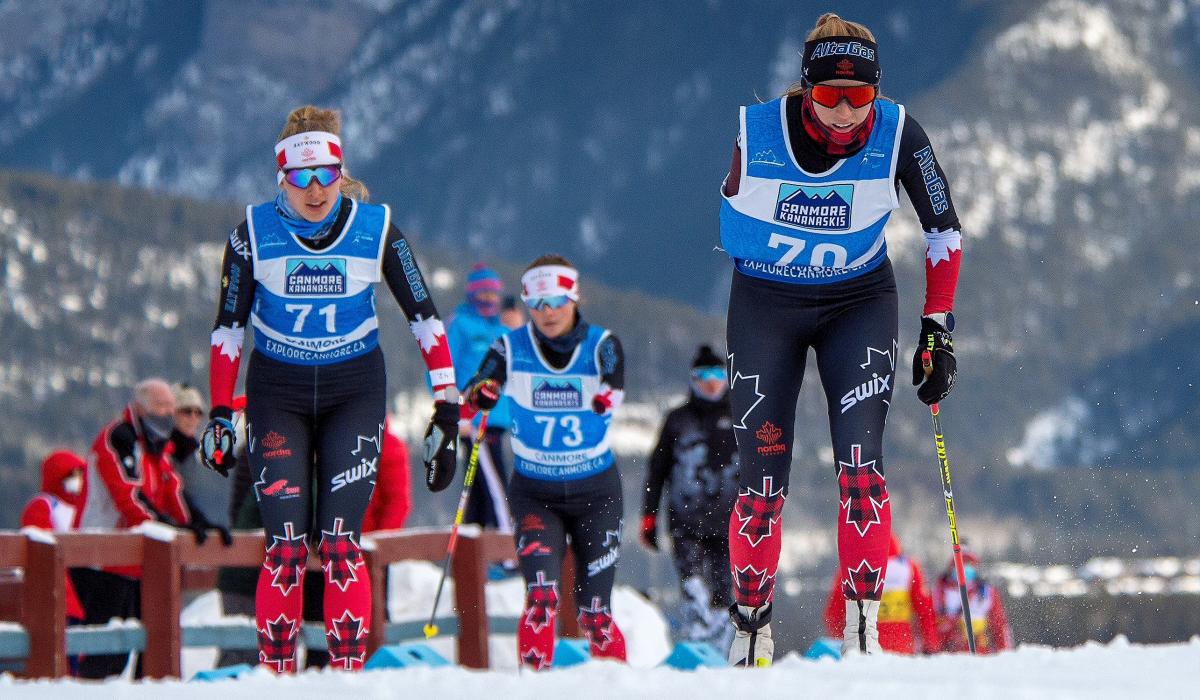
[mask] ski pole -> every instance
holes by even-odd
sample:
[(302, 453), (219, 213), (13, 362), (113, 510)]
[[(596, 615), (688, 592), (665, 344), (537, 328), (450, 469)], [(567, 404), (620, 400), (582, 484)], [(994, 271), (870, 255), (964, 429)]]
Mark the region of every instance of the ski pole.
[(457, 542), (458, 531), (463, 520), (471, 489), (477, 469), (480, 447), (484, 439), (489, 410), (481, 412), (481, 418), (476, 439), (473, 444), (464, 478), (464, 483), (451, 530), (440, 579), (436, 591), (435, 598), (429, 621), (423, 628), (426, 639), (430, 639), (438, 634), (438, 627), (435, 622), (437, 608), (448, 573)]
[[(958, 582), (968, 647), (972, 656), (977, 652), (969, 604), (969, 598), (965, 578), (963, 561), (956, 521), (956, 515), (951, 484), (950, 467), (943, 435), (940, 426), (940, 408), (938, 403), (934, 403), (929, 406), (932, 420), (936, 450), (951, 536), (954, 563)], [(930, 348), (922, 351), (922, 366), (927, 377), (932, 373), (932, 356)]]

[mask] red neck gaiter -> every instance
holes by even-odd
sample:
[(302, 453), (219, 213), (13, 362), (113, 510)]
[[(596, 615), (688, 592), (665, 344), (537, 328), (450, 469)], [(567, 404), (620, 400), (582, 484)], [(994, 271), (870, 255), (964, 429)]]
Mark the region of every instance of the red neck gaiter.
[(837, 132), (823, 124), (815, 114), (811, 94), (805, 93), (802, 102), (802, 122), (809, 137), (830, 156), (843, 156), (861, 149), (869, 138), (875, 118), (873, 106), (864, 122), (852, 131), (845, 133)]

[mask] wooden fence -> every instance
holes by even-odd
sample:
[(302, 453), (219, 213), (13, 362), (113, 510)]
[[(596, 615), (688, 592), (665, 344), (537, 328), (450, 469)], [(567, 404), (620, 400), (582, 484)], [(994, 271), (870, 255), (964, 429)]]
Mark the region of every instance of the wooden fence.
[[(181, 652), (187, 635), (187, 646), (218, 645), (223, 633), (203, 634), (180, 626), (183, 591), (197, 587), (210, 588), (219, 567), (260, 567), (265, 553), (262, 533), (235, 532), (233, 545), (225, 548), (215, 536), (198, 546), (190, 535), (166, 537), (131, 532), (28, 534), (0, 531), (0, 569), (20, 569), (21, 575), (0, 579), (0, 621), (18, 622), (20, 629), (0, 627), (0, 656), (25, 657), (22, 675), (34, 678), (66, 676), (68, 653), (141, 650), (146, 678), (180, 677)], [(461, 531), (451, 572), (454, 582), (454, 600), (458, 663), (471, 668), (489, 668), (488, 644), (491, 622), (487, 613), (484, 588), (489, 564), (516, 558), (511, 536), (493, 532)], [(125, 566), (142, 566), (142, 625), (66, 627), (64, 577), (67, 568)], [(385, 573), (387, 565), (408, 559), (441, 563), (445, 555), (449, 530), (376, 532), (363, 537), (364, 560), (371, 576), (373, 601), (368, 655), (389, 641), (420, 636), (420, 623), (387, 623)], [(562, 610), (573, 610), (573, 563), (568, 556), (561, 579)], [(579, 636), (573, 615), (560, 615), (560, 632), (565, 636)], [(319, 562), (312, 555), (308, 567), (319, 571)], [(225, 632), (246, 632), (226, 625)]]

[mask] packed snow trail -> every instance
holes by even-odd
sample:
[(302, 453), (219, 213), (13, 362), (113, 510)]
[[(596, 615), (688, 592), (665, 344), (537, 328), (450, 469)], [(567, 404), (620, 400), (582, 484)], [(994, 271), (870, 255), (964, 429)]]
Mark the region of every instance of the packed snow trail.
[(812, 698), (859, 697), (964, 698), (972, 700), (1038, 698), (1076, 698), (1092, 700), (1163, 697), (1178, 697), (1187, 687), (1194, 687), (1194, 670), (1200, 667), (1200, 637), (1187, 644), (1138, 646), (1119, 639), (1108, 645), (1091, 644), (1066, 651), (1031, 646), (990, 657), (947, 656), (855, 658), (839, 662), (804, 660), (792, 655), (770, 668), (758, 670), (714, 669), (684, 672), (661, 668), (634, 668), (604, 661), (540, 674), (505, 671), (477, 672), (456, 668), (374, 671), (352, 674), (324, 671), (277, 678), (262, 670), (236, 680), (213, 683), (161, 682), (84, 684), (76, 681), (26, 682), (0, 676), (0, 696), (8, 700), (158, 699), (185, 700), (219, 697), (223, 700), (257, 700), (278, 695), (293, 700), (416, 698), (463, 699), (534, 697), (561, 697), (576, 700), (610, 700), (645, 697), (701, 699), (744, 697), (750, 675), (756, 688), (769, 688), (772, 695)]

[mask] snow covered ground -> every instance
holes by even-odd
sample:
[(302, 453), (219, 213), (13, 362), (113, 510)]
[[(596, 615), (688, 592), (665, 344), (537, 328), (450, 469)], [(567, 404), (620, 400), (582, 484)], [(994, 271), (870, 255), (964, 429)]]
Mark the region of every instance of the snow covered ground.
[[(1200, 637), (1185, 645), (1136, 646), (1119, 639), (1106, 646), (1091, 644), (1070, 651), (1028, 647), (991, 657), (972, 658), (960, 656), (858, 658), (842, 661), (807, 661), (791, 655), (767, 670), (706, 669), (690, 673), (662, 668), (639, 668), (602, 662), (535, 675), (508, 670), (477, 672), (456, 668), (373, 671), (355, 675), (319, 671), (278, 679), (263, 671), (218, 684), (174, 682), (84, 684), (72, 681), (24, 682), (0, 676), (0, 697), (10, 700), (25, 698), (84, 700), (91, 698), (184, 700), (216, 697), (227, 700), (285, 697), (289, 700), (327, 699), (454, 698), (565, 697), (578, 700), (656, 697), (697, 699), (745, 697), (769, 688), (772, 696), (819, 698), (848, 697), (968, 698), (972, 700), (1036, 698), (1085, 698), (1092, 700), (1186, 696), (1200, 662)], [(748, 674), (753, 674), (753, 685), (747, 686)]]

